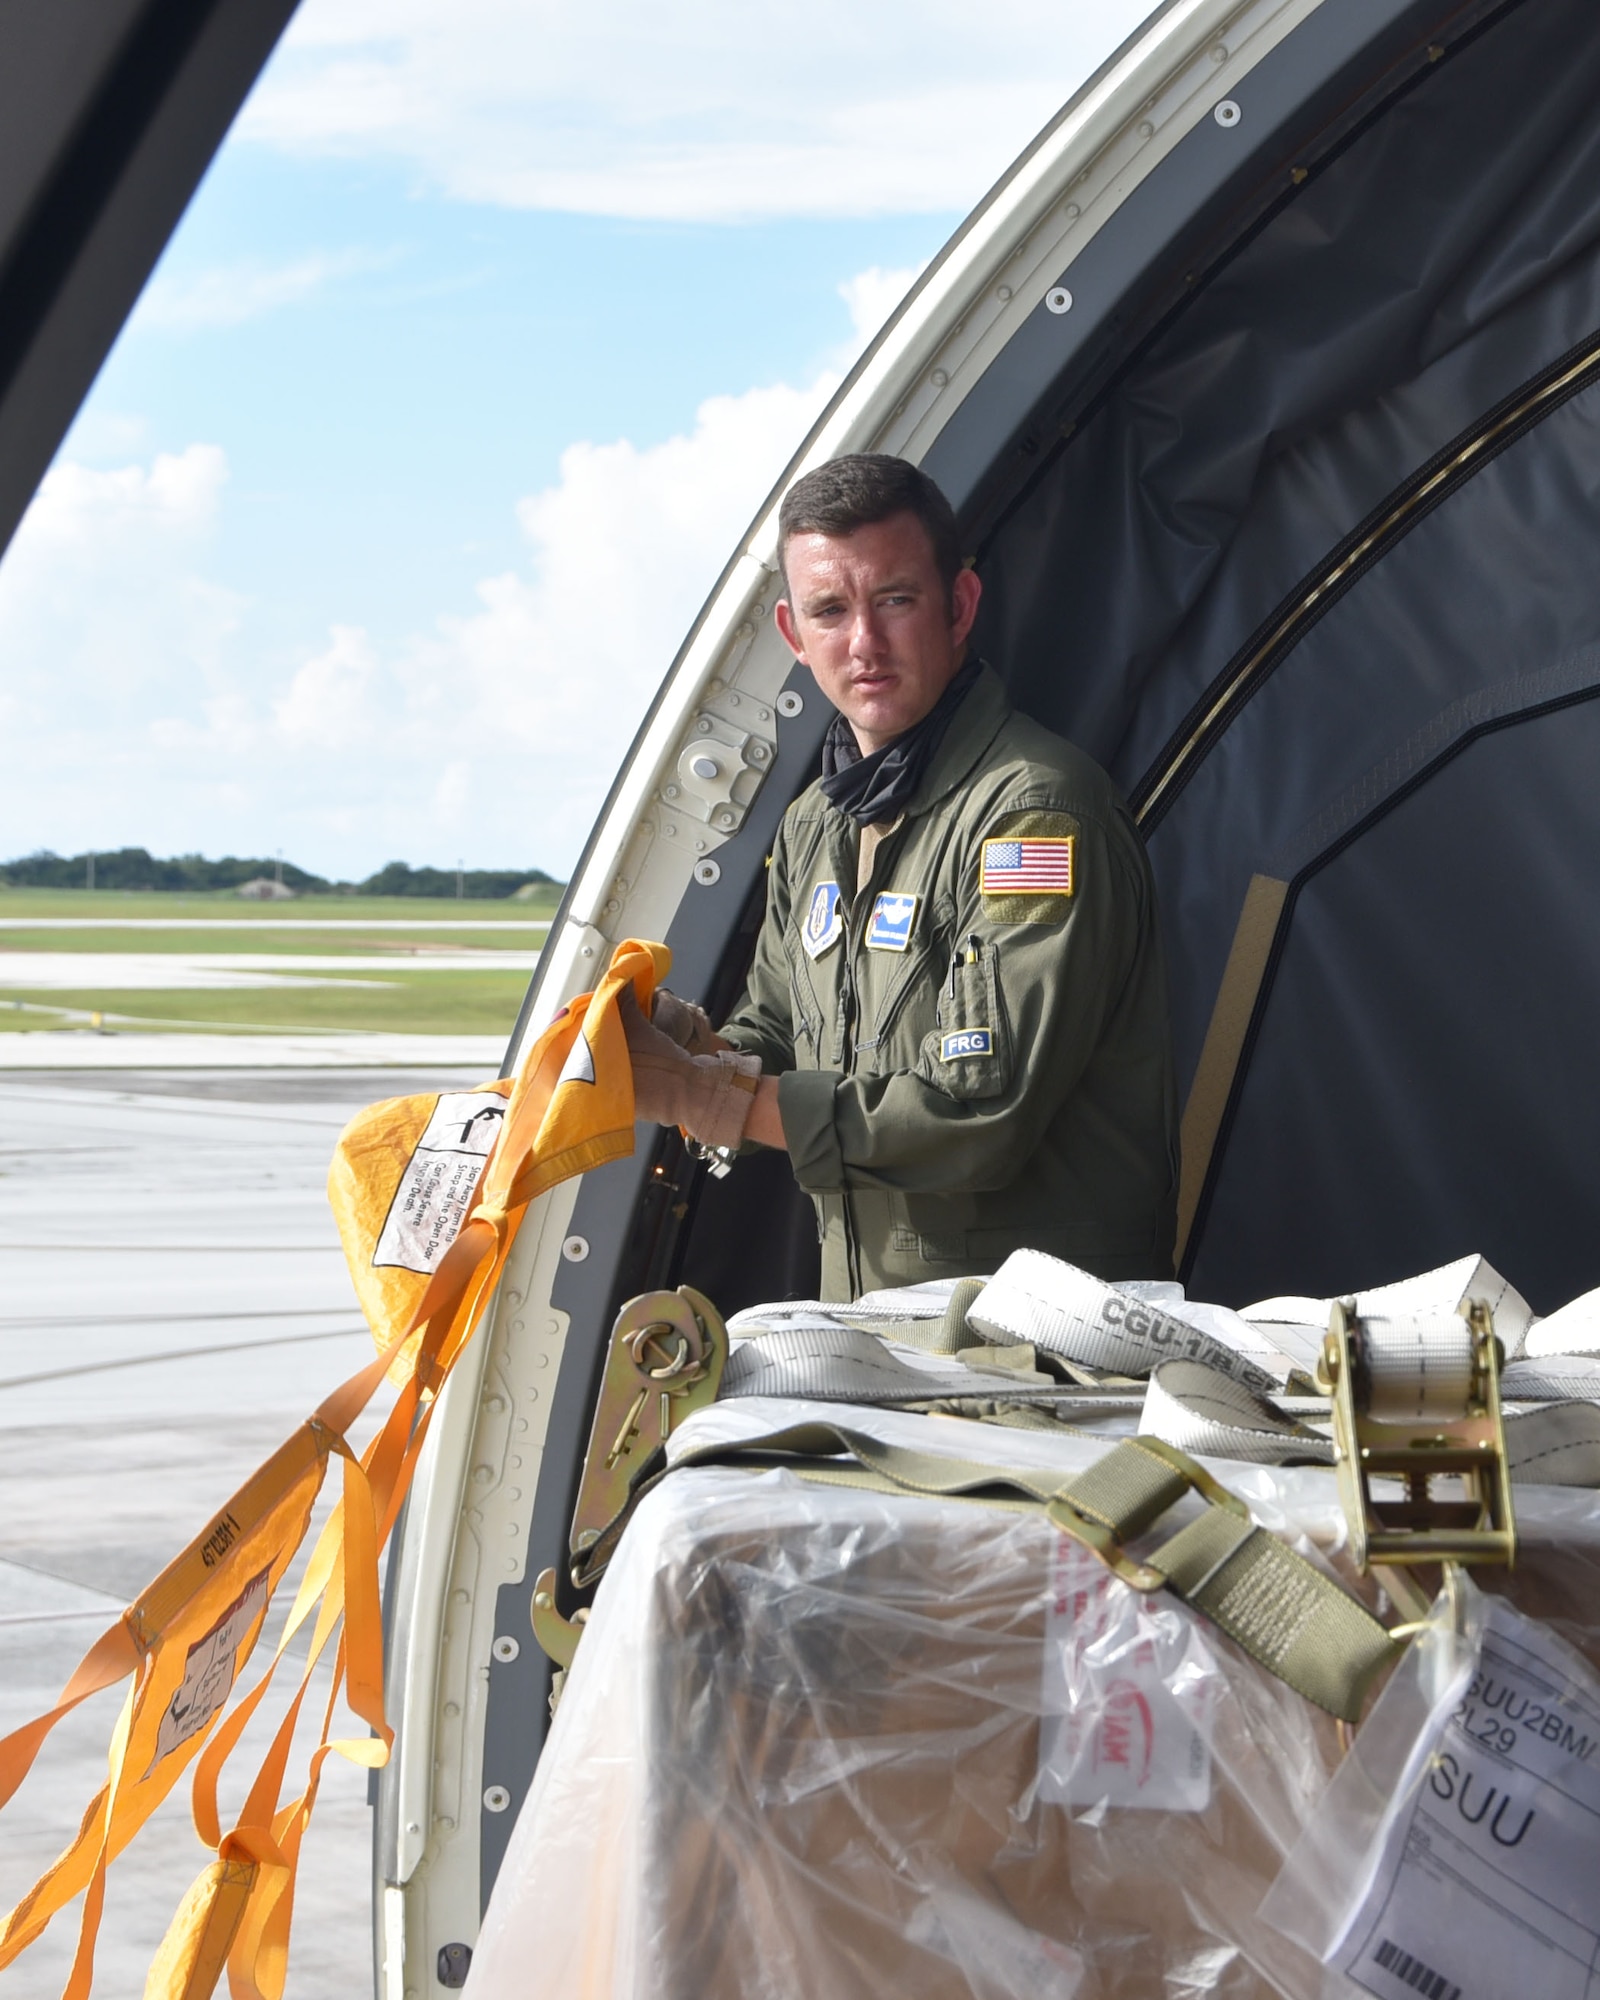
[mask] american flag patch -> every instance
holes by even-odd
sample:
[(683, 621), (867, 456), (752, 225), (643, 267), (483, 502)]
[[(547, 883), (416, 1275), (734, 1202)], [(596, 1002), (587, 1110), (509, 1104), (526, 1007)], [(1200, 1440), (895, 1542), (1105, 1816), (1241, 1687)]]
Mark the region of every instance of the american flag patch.
[(980, 874), (980, 893), (987, 896), (1018, 894), (1073, 895), (1075, 835), (1062, 837), (1027, 837), (988, 840), (983, 843)]

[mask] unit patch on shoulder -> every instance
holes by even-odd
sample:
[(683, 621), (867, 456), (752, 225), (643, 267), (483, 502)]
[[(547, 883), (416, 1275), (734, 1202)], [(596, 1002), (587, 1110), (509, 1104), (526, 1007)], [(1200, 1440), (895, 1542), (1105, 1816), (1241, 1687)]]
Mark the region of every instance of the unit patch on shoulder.
[(987, 1057), (993, 1054), (993, 1033), (988, 1025), (944, 1034), (940, 1044), (940, 1060), (946, 1063), (972, 1057)]
[(842, 933), (843, 923), (840, 887), (835, 881), (823, 881), (814, 885), (801, 935), (803, 947), (814, 961), (837, 942)]
[(1034, 809), (1011, 812), (992, 824), (980, 847), (978, 887), (986, 917), (1006, 923), (1062, 923), (1070, 916), (1073, 900), (1082, 886), (1078, 821), (1068, 814)]
[(869, 949), (902, 953), (908, 948), (919, 898), (915, 895), (883, 892), (876, 897), (864, 942)]

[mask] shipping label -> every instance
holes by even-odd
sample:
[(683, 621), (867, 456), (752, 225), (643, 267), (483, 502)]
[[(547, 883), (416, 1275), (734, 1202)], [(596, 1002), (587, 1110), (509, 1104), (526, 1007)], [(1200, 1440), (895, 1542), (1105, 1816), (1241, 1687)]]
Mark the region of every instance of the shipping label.
[(1600, 1682), (1580, 1656), (1549, 1630), (1498, 1602), (1491, 1604), (1480, 1658), (1465, 1694), (1434, 1747), (1408, 1818), (1388, 1840), (1386, 1862), (1332, 1958), (1360, 1987), (1384, 2000), (1497, 2000), (1513, 1994), (1539, 2000), (1584, 2000), (1600, 1991)]
[(1211, 1763), (1206, 1729), (1221, 1676), (1196, 1621), (1173, 1600), (1142, 1595), (1116, 1579), (1089, 1551), (1063, 1536), (1057, 1541), (1046, 1620), (1038, 1795), (1043, 1801), (1081, 1808), (1101, 1805), (1181, 1812), (1203, 1812), (1211, 1799)]

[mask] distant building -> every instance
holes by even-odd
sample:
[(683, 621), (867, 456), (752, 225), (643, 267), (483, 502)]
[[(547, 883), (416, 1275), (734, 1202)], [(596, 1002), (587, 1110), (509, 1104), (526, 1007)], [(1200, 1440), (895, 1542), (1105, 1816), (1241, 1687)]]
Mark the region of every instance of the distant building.
[(266, 876), (258, 876), (240, 885), (235, 892), (239, 897), (250, 900), (271, 901), (292, 900), (297, 891), (282, 882)]

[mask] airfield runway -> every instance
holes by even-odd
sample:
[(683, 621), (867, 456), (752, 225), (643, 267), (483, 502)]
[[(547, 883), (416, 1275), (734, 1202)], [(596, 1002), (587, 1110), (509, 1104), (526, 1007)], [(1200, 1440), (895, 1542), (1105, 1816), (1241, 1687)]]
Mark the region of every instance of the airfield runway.
[[(323, 1396), (371, 1354), (322, 1189), (336, 1134), (358, 1107), (377, 1098), (456, 1086), (495, 1073), (495, 1062), (464, 1069), (0, 1070), (0, 1731), (50, 1706), (86, 1646)], [(369, 1822), (365, 1773), (330, 1757), (299, 1878), (288, 2000), (352, 2000), (371, 1991)], [(122, 1690), (97, 1697), (60, 1726), (0, 1823), (0, 1907), (8, 1907), (67, 1841), (104, 1775), (105, 1751)], [(112, 1871), (95, 1992), (132, 2000), (179, 1898), (207, 1858), (190, 1827), (184, 1783)], [(56, 2000), (72, 1958), (76, 1905), (0, 1979), (8, 2000)], [(255, 1760), (238, 1753), (231, 1799), (236, 1807)]]

